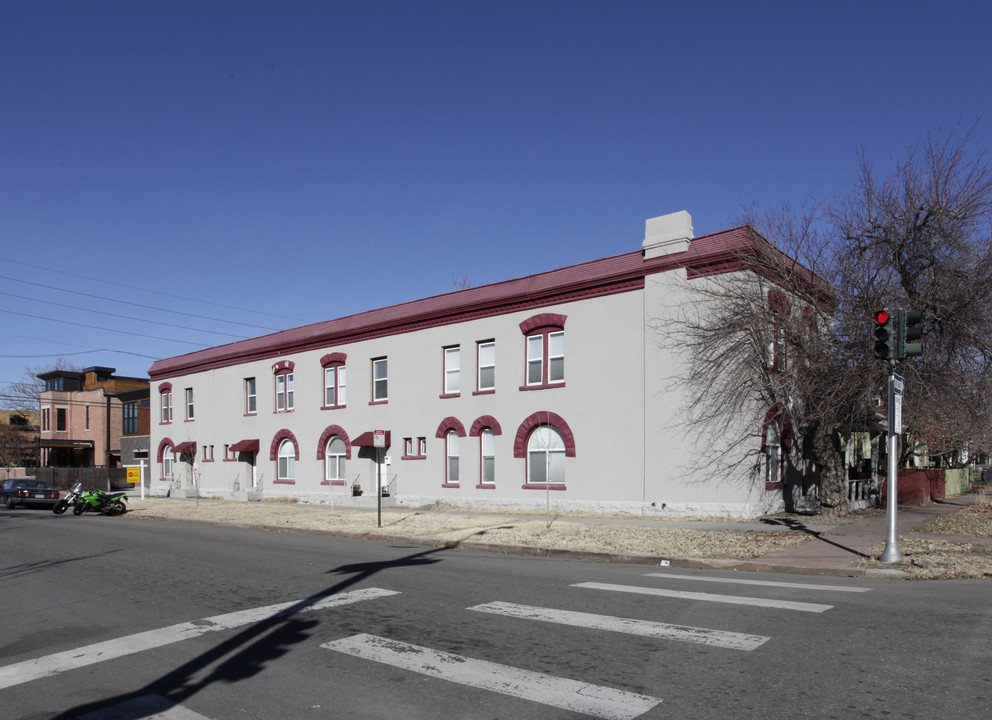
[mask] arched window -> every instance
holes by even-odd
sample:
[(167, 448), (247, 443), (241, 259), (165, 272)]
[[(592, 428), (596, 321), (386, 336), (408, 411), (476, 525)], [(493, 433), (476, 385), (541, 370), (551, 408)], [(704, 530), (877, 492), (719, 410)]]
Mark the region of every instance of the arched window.
[(294, 382), (294, 374), (295, 364), (291, 361), (283, 361), (273, 364), (275, 400), (275, 412), (290, 412), (294, 410), (295, 401)]
[(556, 486), (564, 486), (565, 478), (565, 468), (566, 446), (561, 434), (553, 426), (543, 425), (535, 428), (528, 439), (527, 452), (527, 485)]
[(293, 444), (289, 439), (285, 439), (281, 443), (279, 447), (277, 462), (277, 480), (285, 482), (295, 480), (295, 448)]
[(491, 487), (495, 485), (495, 436), (493, 430), (489, 428), (484, 428), (480, 434), (480, 455), (481, 459), (480, 478), (480, 484), (484, 486)]
[(520, 328), (525, 337), (525, 383), (520, 389), (524, 390), (539, 389), (564, 385), (565, 380), (564, 371), (565, 354), (564, 337), (564, 328), (566, 316), (552, 313), (547, 313), (531, 317), (520, 324)]
[(457, 486), (459, 483), (459, 462), (460, 458), (459, 449), (459, 434), (457, 430), (453, 429), (447, 432), (445, 436), (446, 460), (446, 470), (445, 485), (452, 485)]
[(767, 411), (762, 430), (762, 444), (761, 449), (765, 456), (765, 490), (776, 490), (784, 487), (786, 457), (791, 450), (793, 441), (791, 419), (785, 408), (780, 404), (776, 404)]
[(345, 442), (340, 436), (334, 435), (329, 438), (326, 444), (325, 451), (325, 481), (329, 484), (345, 484), (346, 456), (347, 452)]
[(164, 445), (161, 450), (162, 472), (162, 480), (172, 481), (174, 477), (174, 452), (171, 445)]

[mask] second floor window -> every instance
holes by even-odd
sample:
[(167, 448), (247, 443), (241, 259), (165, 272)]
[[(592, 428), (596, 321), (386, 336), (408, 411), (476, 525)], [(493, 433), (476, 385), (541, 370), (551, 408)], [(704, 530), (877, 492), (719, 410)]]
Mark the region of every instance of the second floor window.
[(372, 361), (373, 373), (372, 402), (386, 402), (388, 399), (388, 363), (386, 358), (380, 358)]
[(171, 390), (166, 390), (161, 392), (160, 396), (161, 404), (161, 423), (172, 423), (172, 405)]
[(275, 387), (276, 399), (275, 406), (277, 412), (284, 412), (294, 410), (294, 372), (283, 372), (275, 375)]
[(477, 390), (482, 392), (495, 390), (495, 342), (480, 342), (477, 347), (478, 365)]
[(527, 373), (526, 382), (527, 386), (555, 384), (564, 382), (564, 331), (556, 331), (527, 336)]
[(190, 421), (194, 419), (194, 409), (193, 388), (185, 388), (186, 421)]
[(251, 415), (257, 413), (257, 398), (256, 379), (253, 377), (245, 379), (244, 389), (245, 395), (245, 414)]
[(325, 407), (341, 407), (346, 405), (346, 367), (342, 364), (335, 364), (324, 368), (324, 385), (325, 391), (324, 403)]
[(456, 395), (460, 393), (460, 347), (444, 348), (444, 395)]
[(67, 408), (60, 408), (56, 407), (56, 432), (67, 432)]
[(138, 402), (127, 402), (123, 404), (123, 420), (122, 433), (126, 435), (133, 435), (138, 433)]

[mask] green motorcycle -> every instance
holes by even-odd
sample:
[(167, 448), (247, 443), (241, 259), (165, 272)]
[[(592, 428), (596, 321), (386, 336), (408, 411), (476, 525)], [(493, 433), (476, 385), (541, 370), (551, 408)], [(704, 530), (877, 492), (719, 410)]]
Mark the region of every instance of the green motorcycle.
[(104, 491), (85, 487), (80, 483), (76, 483), (70, 490), (70, 495), (74, 495), (73, 506), (73, 514), (78, 516), (86, 512), (97, 512), (104, 515), (114, 516), (123, 514), (127, 511), (126, 502), (127, 498), (126, 493), (122, 492), (110, 494)]

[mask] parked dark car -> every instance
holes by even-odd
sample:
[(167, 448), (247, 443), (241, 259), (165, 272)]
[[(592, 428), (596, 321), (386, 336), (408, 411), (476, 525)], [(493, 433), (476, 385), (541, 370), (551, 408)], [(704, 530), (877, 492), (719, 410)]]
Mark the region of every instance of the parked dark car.
[(45, 481), (33, 479), (9, 479), (0, 484), (0, 503), (5, 504), (8, 509), (14, 509), (16, 505), (52, 507), (60, 497), (59, 491)]

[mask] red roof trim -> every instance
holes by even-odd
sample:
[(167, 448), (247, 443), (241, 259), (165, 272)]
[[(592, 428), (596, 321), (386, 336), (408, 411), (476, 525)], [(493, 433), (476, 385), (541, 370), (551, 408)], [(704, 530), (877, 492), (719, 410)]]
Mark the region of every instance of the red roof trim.
[(719, 266), (739, 259), (753, 242), (747, 227), (734, 229), (695, 238), (686, 253), (645, 259), (641, 250), (571, 266), (539, 274), (422, 299), (236, 342), (157, 361), (149, 369), (150, 379), (178, 376), (301, 352), (537, 308), (583, 299), (643, 289), (646, 275), (684, 268), (690, 273), (707, 274), (732, 271)]

